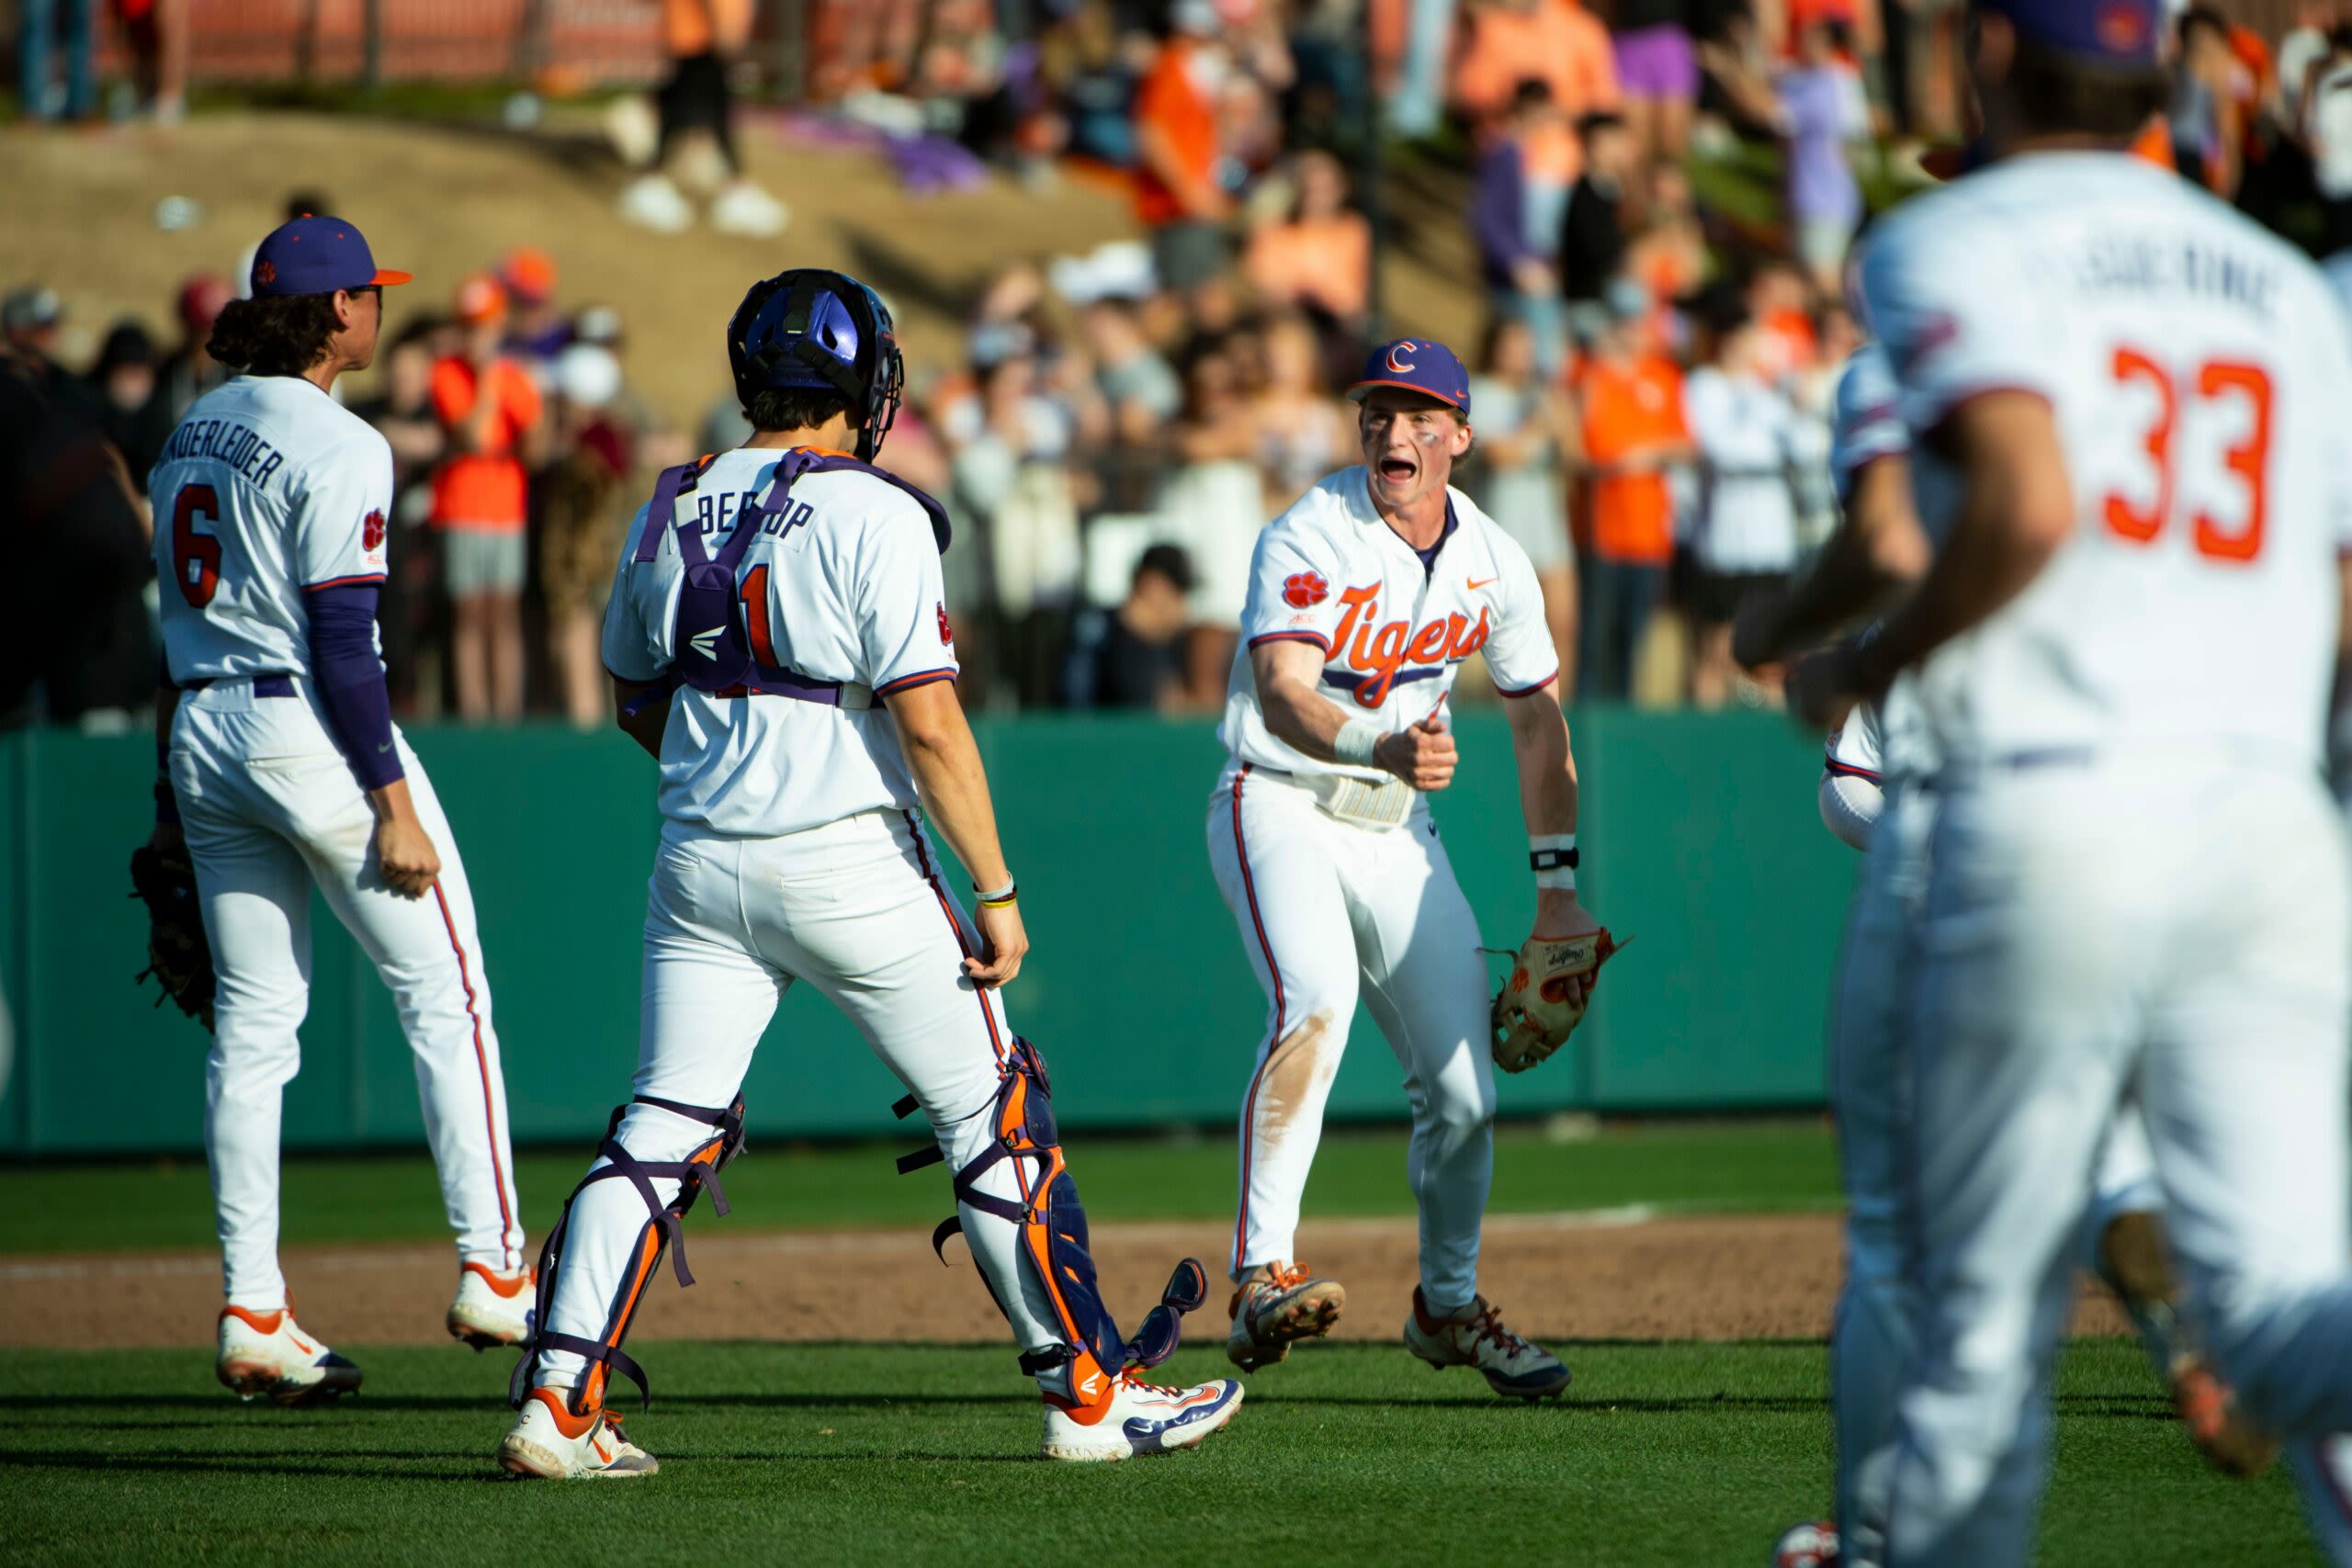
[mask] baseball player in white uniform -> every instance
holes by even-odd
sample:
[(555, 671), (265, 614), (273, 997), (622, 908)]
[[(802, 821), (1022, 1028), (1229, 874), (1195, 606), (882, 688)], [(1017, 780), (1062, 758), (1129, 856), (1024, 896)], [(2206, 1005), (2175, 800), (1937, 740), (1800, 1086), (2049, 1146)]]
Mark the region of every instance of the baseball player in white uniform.
[(2047, 1453), (2049, 1373), (2099, 1153), (2128, 1099), (2143, 1105), (2191, 1317), (2255, 1424), (2287, 1437), (2316, 1531), (2335, 1562), (2352, 1562), (2352, 1530), (2321, 1457), (2352, 1416), (2352, 1278), (2346, 1271), (2346, 882), (2341, 826), (2318, 779), (2319, 740), (2337, 641), (2339, 554), (2352, 536), (2352, 463), (2334, 427), (2352, 390), (2352, 351), (2315, 269), (2292, 249), (2179, 180), (2120, 152), (2164, 96), (2153, 1), (1980, 0), (1976, 65), (1996, 164), (1895, 214), (1863, 258), (1864, 302), (1894, 370), (1936, 559), (1916, 594), (1870, 638), (1807, 660), (1791, 682), (1800, 710), (1826, 716), (1905, 677), (1935, 772), (1921, 886), (1895, 981), (1892, 1011), (1917, 1100), (1903, 1132), (1917, 1229), (1919, 1327), (1884, 1464), (1865, 1465), (1855, 1502), (1872, 1540), (1847, 1561), (2001, 1565), (2028, 1560)]
[[(1897, 683), (1883, 705), (1858, 705), (1828, 736), (1816, 796), (1824, 826), (1849, 847), (1871, 853), (1848, 925), (1833, 1041), (1831, 1086), (1847, 1200), (1846, 1279), (1832, 1325), (1832, 1395), (1836, 1431), (1836, 1522), (1798, 1527), (1781, 1540), (1779, 1562), (1833, 1561), (1843, 1539), (1856, 1561), (1871, 1561), (1875, 1545), (1852, 1508), (1859, 1472), (1891, 1439), (1896, 1393), (1917, 1337), (1918, 1294), (1906, 1269), (1917, 1245), (1903, 1165), (1913, 1097), (1892, 1008), (1926, 873), (1925, 844), (1935, 799), (1921, 784), (1935, 773), (1907, 683)], [(1900, 420), (1895, 383), (1882, 349), (1871, 344), (1855, 353), (1841, 376), (1836, 401), (1830, 468), (1844, 520), (1821, 565), (1783, 604), (1760, 606), (1741, 626), (1743, 653), (1757, 662), (1776, 659), (1872, 602), (1873, 581), (1899, 577), (1924, 560), (1913, 502), (1909, 434)], [(2137, 1106), (2122, 1107), (2106, 1141), (2076, 1258), (2104, 1280), (2131, 1314), (2156, 1371), (2171, 1390), (2192, 1437), (2216, 1467), (2244, 1476), (2267, 1466), (2276, 1447), (2246, 1424), (2177, 1318), (2177, 1283), (2165, 1258), (2153, 1154)]]
[(1443, 344), (1407, 339), (1376, 349), (1354, 389), (1363, 463), (1318, 483), (1260, 535), (1220, 737), (1231, 756), (1212, 799), (1206, 831), (1211, 865), (1268, 1000), (1268, 1024), (1243, 1100), (1229, 1358), (1246, 1370), (1282, 1360), (1294, 1339), (1325, 1333), (1344, 1305), (1344, 1289), (1295, 1259), (1293, 1238), (1329, 1093), (1360, 998), (1368, 1005), (1402, 1066), (1413, 1121), (1408, 1174), (1420, 1211), (1420, 1277), (1404, 1331), (1408, 1349), (1434, 1365), (1475, 1365), (1499, 1394), (1531, 1399), (1560, 1393), (1570, 1373), (1555, 1356), (1510, 1331), (1476, 1289), (1480, 1228), (1491, 1178), (1494, 1043), (1477, 924), (1449, 864), (1425, 796), (1449, 784), (1458, 761), (1443, 707), (1460, 664), (1480, 652), (1509, 713), (1536, 876), (1536, 932), (1550, 939), (1600, 931), (1575, 894), (1577, 784), (1538, 581), (1526, 553), (1448, 480), (1473, 444), (1466, 372)]
[(336, 217), (305, 217), (277, 229), (256, 251), (250, 299), (231, 303), (215, 327), (210, 352), (243, 372), (198, 400), (173, 434), (150, 479), (168, 686), (159, 696), (158, 848), (186, 842), (218, 977), (214, 1041), (207, 1066), (207, 1143), (226, 1269), (217, 1372), (237, 1393), (292, 1405), (356, 1389), (360, 1371), (295, 1323), (277, 1258), (281, 1090), (299, 1066), (298, 1031), (308, 1003), (313, 884), (391, 988), (415, 1059), (425, 1122), (461, 1263), (448, 1330), (477, 1347), (524, 1340), (531, 1302), (492, 1001), (465, 872), (430, 782), (391, 720), (374, 628), (392, 497), (390, 452), (382, 437), (328, 395), (338, 374), (368, 367), (380, 328), (381, 288), (410, 275), (379, 270), (358, 230)]
[[(850, 1017), (930, 1122), (938, 1154), (953, 1173), (958, 1214), (939, 1234), (960, 1228), (1043, 1395), (1046, 1458), (1098, 1461), (1194, 1446), (1230, 1419), (1242, 1395), (1233, 1380), (1168, 1390), (1132, 1375), (1175, 1348), (1175, 1312), (1200, 1303), (1206, 1280), (1191, 1259), (1134, 1341), (1119, 1333), (1096, 1288), (1083, 1213), (1057, 1143), (1043, 1059), (1012, 1031), (997, 988), (1016, 976), (1028, 945), (978, 751), (954, 691), (957, 662), (941, 581), (948, 521), (934, 501), (872, 466), (900, 400), (900, 362), (888, 311), (869, 288), (841, 274), (800, 269), (755, 285), (729, 323), (728, 348), (753, 436), (744, 447), (668, 471), (629, 529), (607, 611), (603, 647), (627, 730), (661, 761), (662, 830), (645, 924), (640, 1058), (634, 1090), (541, 1255), (540, 1333), (516, 1371), (517, 1420), (497, 1451), (507, 1472), (543, 1478), (639, 1476), (657, 1469), (605, 1406), (611, 1373), (645, 1380), (619, 1347), (666, 1247), (685, 1271), (678, 1221), (705, 1187), (726, 1213), (717, 1174), (741, 1144), (740, 1082), (785, 990), (803, 979)], [(949, 892), (918, 802), (977, 881), (978, 924)]]

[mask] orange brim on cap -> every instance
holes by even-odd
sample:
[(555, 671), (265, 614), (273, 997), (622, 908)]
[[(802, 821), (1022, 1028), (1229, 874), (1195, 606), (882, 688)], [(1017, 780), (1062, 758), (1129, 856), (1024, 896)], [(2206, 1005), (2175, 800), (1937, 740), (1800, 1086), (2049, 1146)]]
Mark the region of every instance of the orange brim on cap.
[(406, 271), (379, 268), (370, 281), (370, 286), (390, 286), (412, 282), (413, 275)]

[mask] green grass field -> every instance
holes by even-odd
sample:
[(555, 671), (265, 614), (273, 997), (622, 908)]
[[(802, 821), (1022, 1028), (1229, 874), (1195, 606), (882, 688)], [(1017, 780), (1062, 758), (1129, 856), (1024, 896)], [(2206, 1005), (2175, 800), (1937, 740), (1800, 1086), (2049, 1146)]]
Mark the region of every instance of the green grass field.
[[(665, 1466), (654, 1479), (609, 1486), (510, 1483), (494, 1473), (507, 1359), (438, 1348), (345, 1346), (368, 1370), (366, 1393), (338, 1408), (294, 1413), (230, 1400), (199, 1353), (10, 1351), (0, 1366), (0, 1564), (374, 1564), (706, 1560), (909, 1564), (1013, 1558), (1024, 1562), (1521, 1562), (1755, 1568), (1782, 1527), (1824, 1511), (1830, 1464), (1824, 1347), (1808, 1341), (1713, 1345), (1593, 1342), (1559, 1345), (1577, 1380), (1558, 1405), (1503, 1404), (1467, 1371), (1435, 1374), (1389, 1346), (1316, 1347), (1253, 1380), (1238, 1419), (1201, 1451), (1106, 1468), (1034, 1464), (1038, 1409), (1005, 1351), (996, 1347), (657, 1343), (632, 1346), (656, 1379), (658, 1403), (629, 1427)], [(2134, 1346), (2093, 1339), (2072, 1347), (2063, 1363), (2058, 1452), (2041, 1561), (2066, 1568), (2315, 1562), (2283, 1477), (2236, 1484), (2208, 1473), (2179, 1433)], [(1831, 1142), (1816, 1124), (1731, 1124), (1618, 1131), (1567, 1143), (1514, 1131), (1498, 1154), (1498, 1207), (1525, 1212), (1642, 1203), (1689, 1210), (1823, 1207), (1835, 1200)], [(208, 1245), (210, 1223), (200, 1161), (0, 1172), (0, 1254)], [(736, 1227), (930, 1224), (939, 1205), (932, 1184), (892, 1178), (886, 1150), (756, 1146), (730, 1174)], [(286, 1210), (289, 1241), (426, 1240), (445, 1234), (428, 1167), (416, 1158), (294, 1161)], [(1091, 1211), (1111, 1220), (1223, 1215), (1233, 1179), (1224, 1144), (1079, 1140), (1072, 1144)], [(1356, 1132), (1328, 1143), (1307, 1201), (1311, 1214), (1405, 1213), (1400, 1136)], [(521, 1166), (536, 1233), (577, 1177), (579, 1156), (540, 1154)], [(1215, 1347), (1186, 1350), (1159, 1376), (1190, 1382), (1225, 1370)]]
[[(557, 1485), (501, 1482), (488, 1458), (504, 1426), (502, 1366), (447, 1349), (362, 1348), (369, 1391), (339, 1408), (312, 1413), (241, 1406), (220, 1393), (200, 1357), (159, 1353), (10, 1355), (0, 1373), (0, 1561), (11, 1562), (303, 1564), (740, 1562), (1527, 1562), (1698, 1568), (1760, 1565), (1780, 1529), (1821, 1509), (1830, 1462), (1820, 1346), (1769, 1343), (1725, 1346), (1566, 1346), (1578, 1382), (1559, 1405), (1502, 1405), (1465, 1371), (1436, 1374), (1387, 1348), (1311, 1349), (1256, 1379), (1235, 1422), (1199, 1451), (1104, 1468), (1031, 1464), (1039, 1416), (1000, 1350), (969, 1348), (663, 1344), (640, 1347), (661, 1396), (631, 1433), (663, 1461), (661, 1475), (631, 1483)], [(2064, 1362), (2060, 1448), (2043, 1562), (2084, 1568), (2308, 1562), (2290, 1491), (2277, 1473), (2249, 1486), (2209, 1476), (2179, 1437), (2132, 1347), (2089, 1341)], [(1186, 1351), (1168, 1371), (1184, 1379), (1221, 1370), (1214, 1351)]]

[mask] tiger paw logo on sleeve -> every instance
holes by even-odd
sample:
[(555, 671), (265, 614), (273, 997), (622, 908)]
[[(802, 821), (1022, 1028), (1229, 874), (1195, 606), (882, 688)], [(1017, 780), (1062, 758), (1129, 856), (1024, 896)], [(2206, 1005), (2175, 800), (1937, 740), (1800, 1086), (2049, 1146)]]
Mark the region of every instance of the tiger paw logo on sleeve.
[(1319, 573), (1307, 571), (1292, 575), (1285, 580), (1283, 586), (1283, 598), (1288, 604), (1298, 609), (1309, 608), (1323, 602), (1329, 594), (1329, 581)]

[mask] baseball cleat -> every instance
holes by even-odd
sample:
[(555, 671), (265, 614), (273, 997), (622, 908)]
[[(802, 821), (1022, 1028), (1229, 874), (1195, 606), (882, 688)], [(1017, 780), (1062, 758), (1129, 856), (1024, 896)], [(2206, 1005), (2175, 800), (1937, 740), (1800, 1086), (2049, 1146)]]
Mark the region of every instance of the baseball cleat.
[(1050, 1395), (1046, 1396), (1041, 1452), (1045, 1459), (1062, 1461), (1109, 1461), (1195, 1447), (1228, 1422), (1244, 1397), (1239, 1382), (1223, 1378), (1192, 1388), (1171, 1388), (1150, 1384), (1125, 1373), (1113, 1380), (1110, 1390), (1093, 1404), (1073, 1405)]
[(1438, 1369), (1459, 1365), (1476, 1367), (1498, 1394), (1532, 1400), (1560, 1395), (1572, 1381), (1569, 1370), (1552, 1353), (1510, 1331), (1483, 1296), (1475, 1297), (1471, 1306), (1442, 1319), (1430, 1313), (1419, 1287), (1415, 1287), (1412, 1314), (1404, 1326), (1405, 1344), (1415, 1356)]
[(1795, 1526), (1784, 1533), (1776, 1543), (1771, 1560), (1771, 1568), (1838, 1568), (1840, 1562), (1840, 1542), (1835, 1524), (1826, 1520)]
[(266, 1314), (232, 1305), (224, 1308), (219, 1317), (216, 1372), (220, 1382), (246, 1401), (264, 1394), (279, 1406), (294, 1407), (325, 1404), (359, 1388), (363, 1375), (354, 1363), (327, 1348), (296, 1324), (290, 1305)]
[(536, 1272), (528, 1267), (504, 1273), (475, 1261), (462, 1264), (458, 1288), (445, 1319), (450, 1336), (480, 1351), (496, 1346), (518, 1345), (529, 1340), (535, 1325)]
[(2233, 1392), (2211, 1369), (2202, 1350), (2177, 1313), (2178, 1289), (2165, 1246), (2161, 1221), (2153, 1213), (2129, 1211), (2113, 1218), (2099, 1234), (2097, 1271), (2130, 1315), (2150, 1357), (2171, 1393), (2179, 1416), (2199, 1451), (2217, 1471), (2243, 1479), (2259, 1474), (2276, 1460), (2280, 1447), (2276, 1439), (2256, 1427), (2240, 1410)]
[(1305, 1264), (1264, 1265), (1252, 1269), (1234, 1293), (1228, 1309), (1233, 1322), (1227, 1342), (1228, 1359), (1245, 1371), (1283, 1360), (1293, 1341), (1327, 1335), (1344, 1309), (1345, 1290), (1338, 1281), (1313, 1277)]
[(515, 1477), (539, 1479), (628, 1479), (658, 1472), (658, 1461), (627, 1438), (617, 1419), (601, 1408), (575, 1416), (567, 1409), (563, 1391), (536, 1388), (526, 1400), (516, 1422), (498, 1446), (497, 1460), (503, 1469)]

